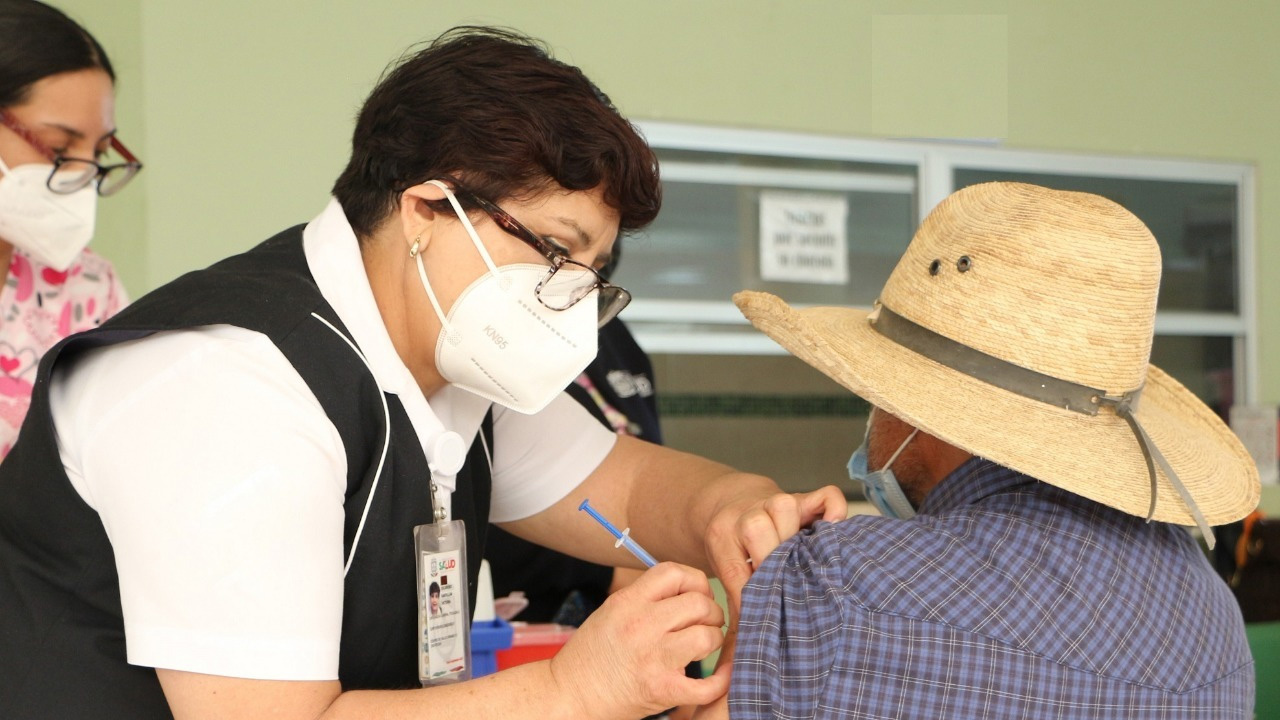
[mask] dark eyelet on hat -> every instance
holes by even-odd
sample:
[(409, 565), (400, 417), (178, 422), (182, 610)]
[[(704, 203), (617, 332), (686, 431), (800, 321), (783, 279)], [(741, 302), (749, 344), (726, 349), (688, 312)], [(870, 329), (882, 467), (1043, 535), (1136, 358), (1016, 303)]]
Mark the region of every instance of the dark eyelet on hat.
[(972, 266), (972, 262), (969, 256), (962, 256), (956, 261), (957, 269), (962, 273), (967, 272)]
[(935, 259), (930, 263), (929, 270), (930, 274), (935, 276), (939, 273), (941, 266), (941, 262), (939, 259)]

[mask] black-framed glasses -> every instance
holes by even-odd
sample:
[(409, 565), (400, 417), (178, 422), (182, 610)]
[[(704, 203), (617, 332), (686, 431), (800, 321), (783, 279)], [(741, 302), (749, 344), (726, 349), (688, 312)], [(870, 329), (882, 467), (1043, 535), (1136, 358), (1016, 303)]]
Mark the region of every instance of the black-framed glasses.
[(454, 182), (454, 193), (462, 200), (476, 206), (489, 215), (502, 230), (524, 242), (541, 254), (551, 265), (548, 275), (535, 287), (535, 295), (544, 306), (554, 310), (564, 310), (576, 304), (594, 291), (598, 291), (597, 298), (598, 326), (602, 327), (619, 314), (631, 302), (631, 294), (626, 290), (603, 279), (593, 267), (574, 260), (552, 244), (523, 225), (495, 204), (466, 190)]
[(50, 161), (54, 167), (46, 183), (50, 191), (61, 194), (70, 194), (87, 187), (96, 180), (96, 192), (101, 196), (110, 196), (122, 189), (144, 166), (114, 134), (110, 139), (110, 145), (126, 162), (102, 165), (93, 160), (65, 157), (56, 153), (19, 122), (6, 109), (0, 109), (0, 124), (12, 131)]

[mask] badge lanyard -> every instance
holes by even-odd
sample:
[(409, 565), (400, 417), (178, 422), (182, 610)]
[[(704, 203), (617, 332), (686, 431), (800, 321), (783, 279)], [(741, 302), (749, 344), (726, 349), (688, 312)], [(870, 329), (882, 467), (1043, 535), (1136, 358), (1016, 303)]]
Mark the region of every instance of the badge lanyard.
[[(414, 527), (415, 555), (417, 566), (419, 677), (424, 686), (452, 683), (467, 680), (471, 675), (470, 648), (470, 620), (465, 523), (460, 520), (450, 520), (450, 491), (465, 459), (466, 445), (458, 434), (450, 431), (440, 434), (434, 441), (429, 462), (435, 522)], [(441, 493), (441, 485), (446, 485), (445, 493)]]
[[(425, 415), (433, 425), (434, 441), (423, 449), (427, 456), (435, 522), (415, 527), (414, 533), (419, 619), (418, 623), (419, 675), (423, 686), (463, 681), (470, 678), (470, 615), (465, 528), (463, 521), (449, 521), (450, 496), (466, 457), (467, 445), (456, 432), (447, 431), (427, 406)], [(350, 570), (383, 467), (381, 460), (366, 505), (344, 568), (344, 576)], [(312, 317), (321, 322), (347, 344), (376, 379), (376, 374), (365, 356), (350, 338), (322, 316), (312, 312)], [(379, 387), (387, 427), (382, 456), (384, 461), (391, 442), (391, 416), (387, 406), (386, 393)]]

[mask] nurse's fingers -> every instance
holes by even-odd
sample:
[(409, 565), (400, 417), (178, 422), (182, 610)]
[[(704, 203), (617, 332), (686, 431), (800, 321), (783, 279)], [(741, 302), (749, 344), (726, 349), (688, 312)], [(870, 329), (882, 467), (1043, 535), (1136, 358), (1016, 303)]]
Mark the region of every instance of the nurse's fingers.
[(761, 562), (778, 542), (776, 532), (766, 514), (758, 509), (746, 512), (731, 523), (716, 523), (709, 528), (706, 540), (707, 553), (714, 573), (720, 580), (729, 596), (731, 610), (737, 609), (733, 601), (751, 575), (757, 562)]
[(685, 593), (696, 593), (710, 598), (714, 597), (708, 578), (701, 570), (673, 562), (662, 562), (644, 572), (636, 581), (619, 591), (639, 594), (646, 600), (655, 601)]
[[(726, 667), (723, 672), (719, 670), (706, 678), (696, 678), (680, 677), (675, 680), (675, 695), (685, 698), (679, 705), (694, 705), (703, 706), (716, 703), (725, 699), (729, 688), (729, 674)], [(727, 718), (727, 702), (724, 706)]]
[(728, 510), (708, 527), (706, 546), (712, 569), (728, 590), (739, 590), (754, 570), (785, 538), (795, 534), (800, 526), (801, 519), (797, 497), (778, 492), (742, 507)]
[(714, 628), (718, 631), (725, 623), (724, 612), (712, 597), (693, 592), (687, 592), (676, 596), (664, 599), (655, 604), (654, 611), (662, 620), (663, 627), (673, 632), (687, 628), (701, 626)]
[(700, 661), (723, 646), (723, 635), (719, 628), (705, 625), (696, 625), (669, 634), (663, 638), (662, 659), (664, 665), (683, 669), (691, 662)]
[(742, 571), (748, 575), (782, 542), (818, 520), (837, 521), (847, 517), (847, 503), (841, 491), (833, 485), (810, 492), (793, 494), (778, 493), (770, 495), (744, 507), (733, 508), (726, 512), (736, 512), (738, 516), (719, 519), (708, 528), (707, 547), (713, 568), (722, 580), (728, 582), (745, 582)]
[(550, 663), (553, 675), (566, 692), (580, 699), (582, 707), (609, 708), (608, 715), (640, 717), (674, 705), (695, 703), (721, 689), (688, 684), (682, 672), (688, 661), (706, 656), (724, 642), (720, 629), (723, 614), (713, 601), (706, 578), (700, 571), (673, 563), (663, 563), (647, 571), (637, 582), (608, 597), (603, 605), (587, 619)]
[(730, 663), (723, 661), (724, 653), (722, 649), (722, 662), (718, 665), (714, 674), (705, 679), (722, 678), (725, 689), (721, 695), (710, 701), (702, 704), (694, 711), (693, 720), (729, 720), (728, 691), (730, 684)]
[(821, 519), (830, 522), (837, 522), (848, 518), (848, 503), (842, 490), (834, 485), (829, 485), (807, 493), (797, 494), (802, 527), (807, 527), (817, 520)]

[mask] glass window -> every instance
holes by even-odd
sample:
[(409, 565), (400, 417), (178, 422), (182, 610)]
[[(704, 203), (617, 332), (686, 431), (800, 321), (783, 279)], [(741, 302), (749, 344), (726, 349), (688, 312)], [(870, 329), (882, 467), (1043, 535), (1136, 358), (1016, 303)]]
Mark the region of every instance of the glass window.
[(1183, 384), (1211, 408), (1225, 421), (1229, 421), (1230, 406), (1235, 402), (1235, 339), (1231, 337), (1156, 335), (1152, 347), (1151, 362)]
[[(805, 490), (835, 482), (851, 492), (844, 465), (865, 428), (866, 404), (786, 352), (748, 324), (729, 299), (745, 288), (773, 292), (794, 305), (830, 304), (869, 308), (927, 211), (955, 189), (980, 182), (1011, 180), (1103, 195), (1131, 210), (1150, 227), (1162, 249), (1163, 275), (1151, 361), (1176, 378), (1224, 418), (1234, 402), (1248, 402), (1258, 389), (1252, 275), (1243, 272), (1255, 257), (1252, 218), (1253, 169), (1246, 165), (1151, 158), (1047, 153), (960, 144), (874, 140), (646, 122), (643, 127), (660, 159), (665, 193), (663, 211), (649, 228), (623, 241), (623, 258), (614, 279), (635, 295), (622, 317), (654, 361), (665, 440), (671, 445), (775, 477), (787, 490)], [(761, 198), (775, 193), (821, 198), (845, 208), (847, 282), (796, 282), (762, 278)]]
[(1019, 181), (1065, 190), (1089, 192), (1113, 200), (1131, 211), (1147, 225), (1161, 246), (1163, 273), (1158, 308), (1163, 311), (1240, 312), (1237, 272), (1239, 238), (1237, 230), (1238, 189), (1235, 184), (1104, 177), (963, 168), (956, 168), (954, 175), (956, 188), (989, 181)]
[[(870, 306), (909, 241), (917, 222), (914, 167), (713, 153), (699, 153), (659, 153), (664, 180), (663, 210), (658, 218), (647, 230), (623, 240), (623, 257), (615, 276), (616, 282), (631, 291), (637, 301), (658, 300), (728, 302), (735, 292), (745, 289), (770, 291), (796, 303)], [(760, 261), (760, 195), (773, 191), (840, 200), (847, 209), (844, 226), (849, 281), (842, 284), (762, 280)]]

